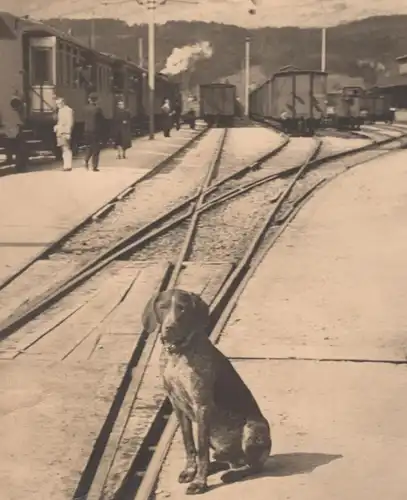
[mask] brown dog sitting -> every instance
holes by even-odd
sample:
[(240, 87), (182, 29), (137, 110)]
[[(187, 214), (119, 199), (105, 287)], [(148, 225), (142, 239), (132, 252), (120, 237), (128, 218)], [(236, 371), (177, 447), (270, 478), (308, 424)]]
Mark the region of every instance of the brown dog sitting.
[[(186, 453), (186, 466), (179, 476), (179, 483), (190, 483), (186, 494), (198, 494), (207, 490), (207, 476), (220, 471), (226, 471), (221, 478), (224, 483), (237, 481), (260, 471), (269, 455), (271, 448), (270, 428), (251, 393), (227, 358), (212, 344), (207, 334), (207, 326), (209, 318), (209, 307), (198, 295), (181, 290), (167, 290), (149, 300), (143, 314), (143, 326), (150, 333), (160, 326), (160, 337), (164, 348), (162, 355), (162, 370), (164, 386), (180, 424)], [(198, 443), (195, 447), (192, 426), (192, 421), (197, 423)], [(213, 463), (209, 461), (209, 447), (214, 450)]]

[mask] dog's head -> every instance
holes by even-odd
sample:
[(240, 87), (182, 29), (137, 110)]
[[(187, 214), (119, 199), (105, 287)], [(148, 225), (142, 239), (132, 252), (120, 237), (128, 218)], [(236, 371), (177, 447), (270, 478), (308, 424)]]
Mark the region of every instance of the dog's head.
[(150, 299), (145, 308), (142, 318), (142, 322), (145, 329), (149, 334), (160, 326), (160, 334), (162, 343), (166, 346), (169, 351), (175, 351), (179, 347), (187, 345), (195, 333), (204, 331), (209, 321), (209, 306), (197, 294), (177, 289), (162, 292)]

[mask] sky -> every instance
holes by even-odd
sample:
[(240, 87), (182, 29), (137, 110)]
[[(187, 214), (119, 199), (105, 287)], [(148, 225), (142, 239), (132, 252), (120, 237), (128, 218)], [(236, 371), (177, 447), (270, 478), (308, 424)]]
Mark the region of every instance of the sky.
[[(171, 20), (191, 20), (214, 21), (250, 28), (265, 26), (330, 26), (375, 15), (398, 14), (407, 14), (407, 0), (257, 0), (256, 15), (250, 15), (248, 11), (252, 6), (250, 0), (168, 0), (166, 4), (158, 7), (156, 11), (156, 22), (161, 23)], [(0, 11), (6, 11), (21, 15), (28, 14), (32, 17), (44, 19), (58, 17), (84, 18), (95, 17), (109, 17), (125, 20), (129, 25), (146, 22), (146, 10), (134, 0), (0, 0)]]

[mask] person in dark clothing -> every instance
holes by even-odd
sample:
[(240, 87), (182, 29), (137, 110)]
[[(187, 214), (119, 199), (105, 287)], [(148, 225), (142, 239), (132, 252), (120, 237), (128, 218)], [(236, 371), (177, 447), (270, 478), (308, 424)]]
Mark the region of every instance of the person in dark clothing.
[(181, 124), (181, 118), (182, 108), (181, 104), (179, 100), (176, 100), (174, 104), (174, 123), (176, 127), (176, 130), (180, 130)]
[(170, 137), (170, 131), (172, 127), (172, 121), (173, 111), (172, 111), (169, 99), (166, 98), (161, 108), (162, 112), (162, 126), (165, 138), (166, 137)]
[(97, 95), (92, 93), (89, 97), (89, 102), (85, 109), (85, 139), (87, 147), (85, 158), (85, 167), (89, 169), (89, 161), (92, 160), (92, 171), (98, 171), (101, 143), (103, 139), (103, 135), (104, 117), (103, 112), (97, 102)]
[(117, 159), (126, 158), (126, 150), (131, 148), (131, 116), (129, 111), (125, 107), (124, 101), (120, 100), (117, 104), (116, 112), (113, 121), (113, 138), (115, 142), (115, 146), (117, 150)]

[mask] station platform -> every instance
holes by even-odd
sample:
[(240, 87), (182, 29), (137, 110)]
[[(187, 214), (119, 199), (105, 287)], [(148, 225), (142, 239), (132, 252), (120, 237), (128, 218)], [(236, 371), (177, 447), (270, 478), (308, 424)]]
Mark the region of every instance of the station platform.
[(170, 138), (165, 138), (162, 133), (156, 134), (154, 142), (145, 137), (133, 141), (132, 149), (127, 150), (127, 159), (117, 160), (115, 151), (111, 149), (103, 150), (100, 159), (100, 172), (87, 171), (81, 158), (73, 160), (73, 171), (63, 172), (61, 164), (54, 162), (48, 165), (32, 166), (29, 172), (0, 177), (0, 282), (47, 246), (101, 207), (151, 169), (183, 146), (202, 130), (202, 125), (195, 130), (184, 128), (178, 131), (173, 130)]
[[(398, 151), (350, 170), (321, 189), (305, 206), (282, 235), (255, 273), (239, 300), (218, 345), (231, 360), (254, 395), (272, 427), (273, 450), (262, 475), (238, 483), (223, 485), (219, 474), (209, 478), (210, 489), (204, 496), (209, 500), (247, 498), (258, 500), (358, 500), (362, 498), (404, 500), (407, 496), (404, 458), (407, 454), (407, 401), (405, 396), (407, 373), (407, 265), (407, 151)], [(184, 465), (184, 453), (179, 430), (162, 469), (155, 496), (156, 500), (185, 498), (186, 485), (178, 484), (177, 478)]]

